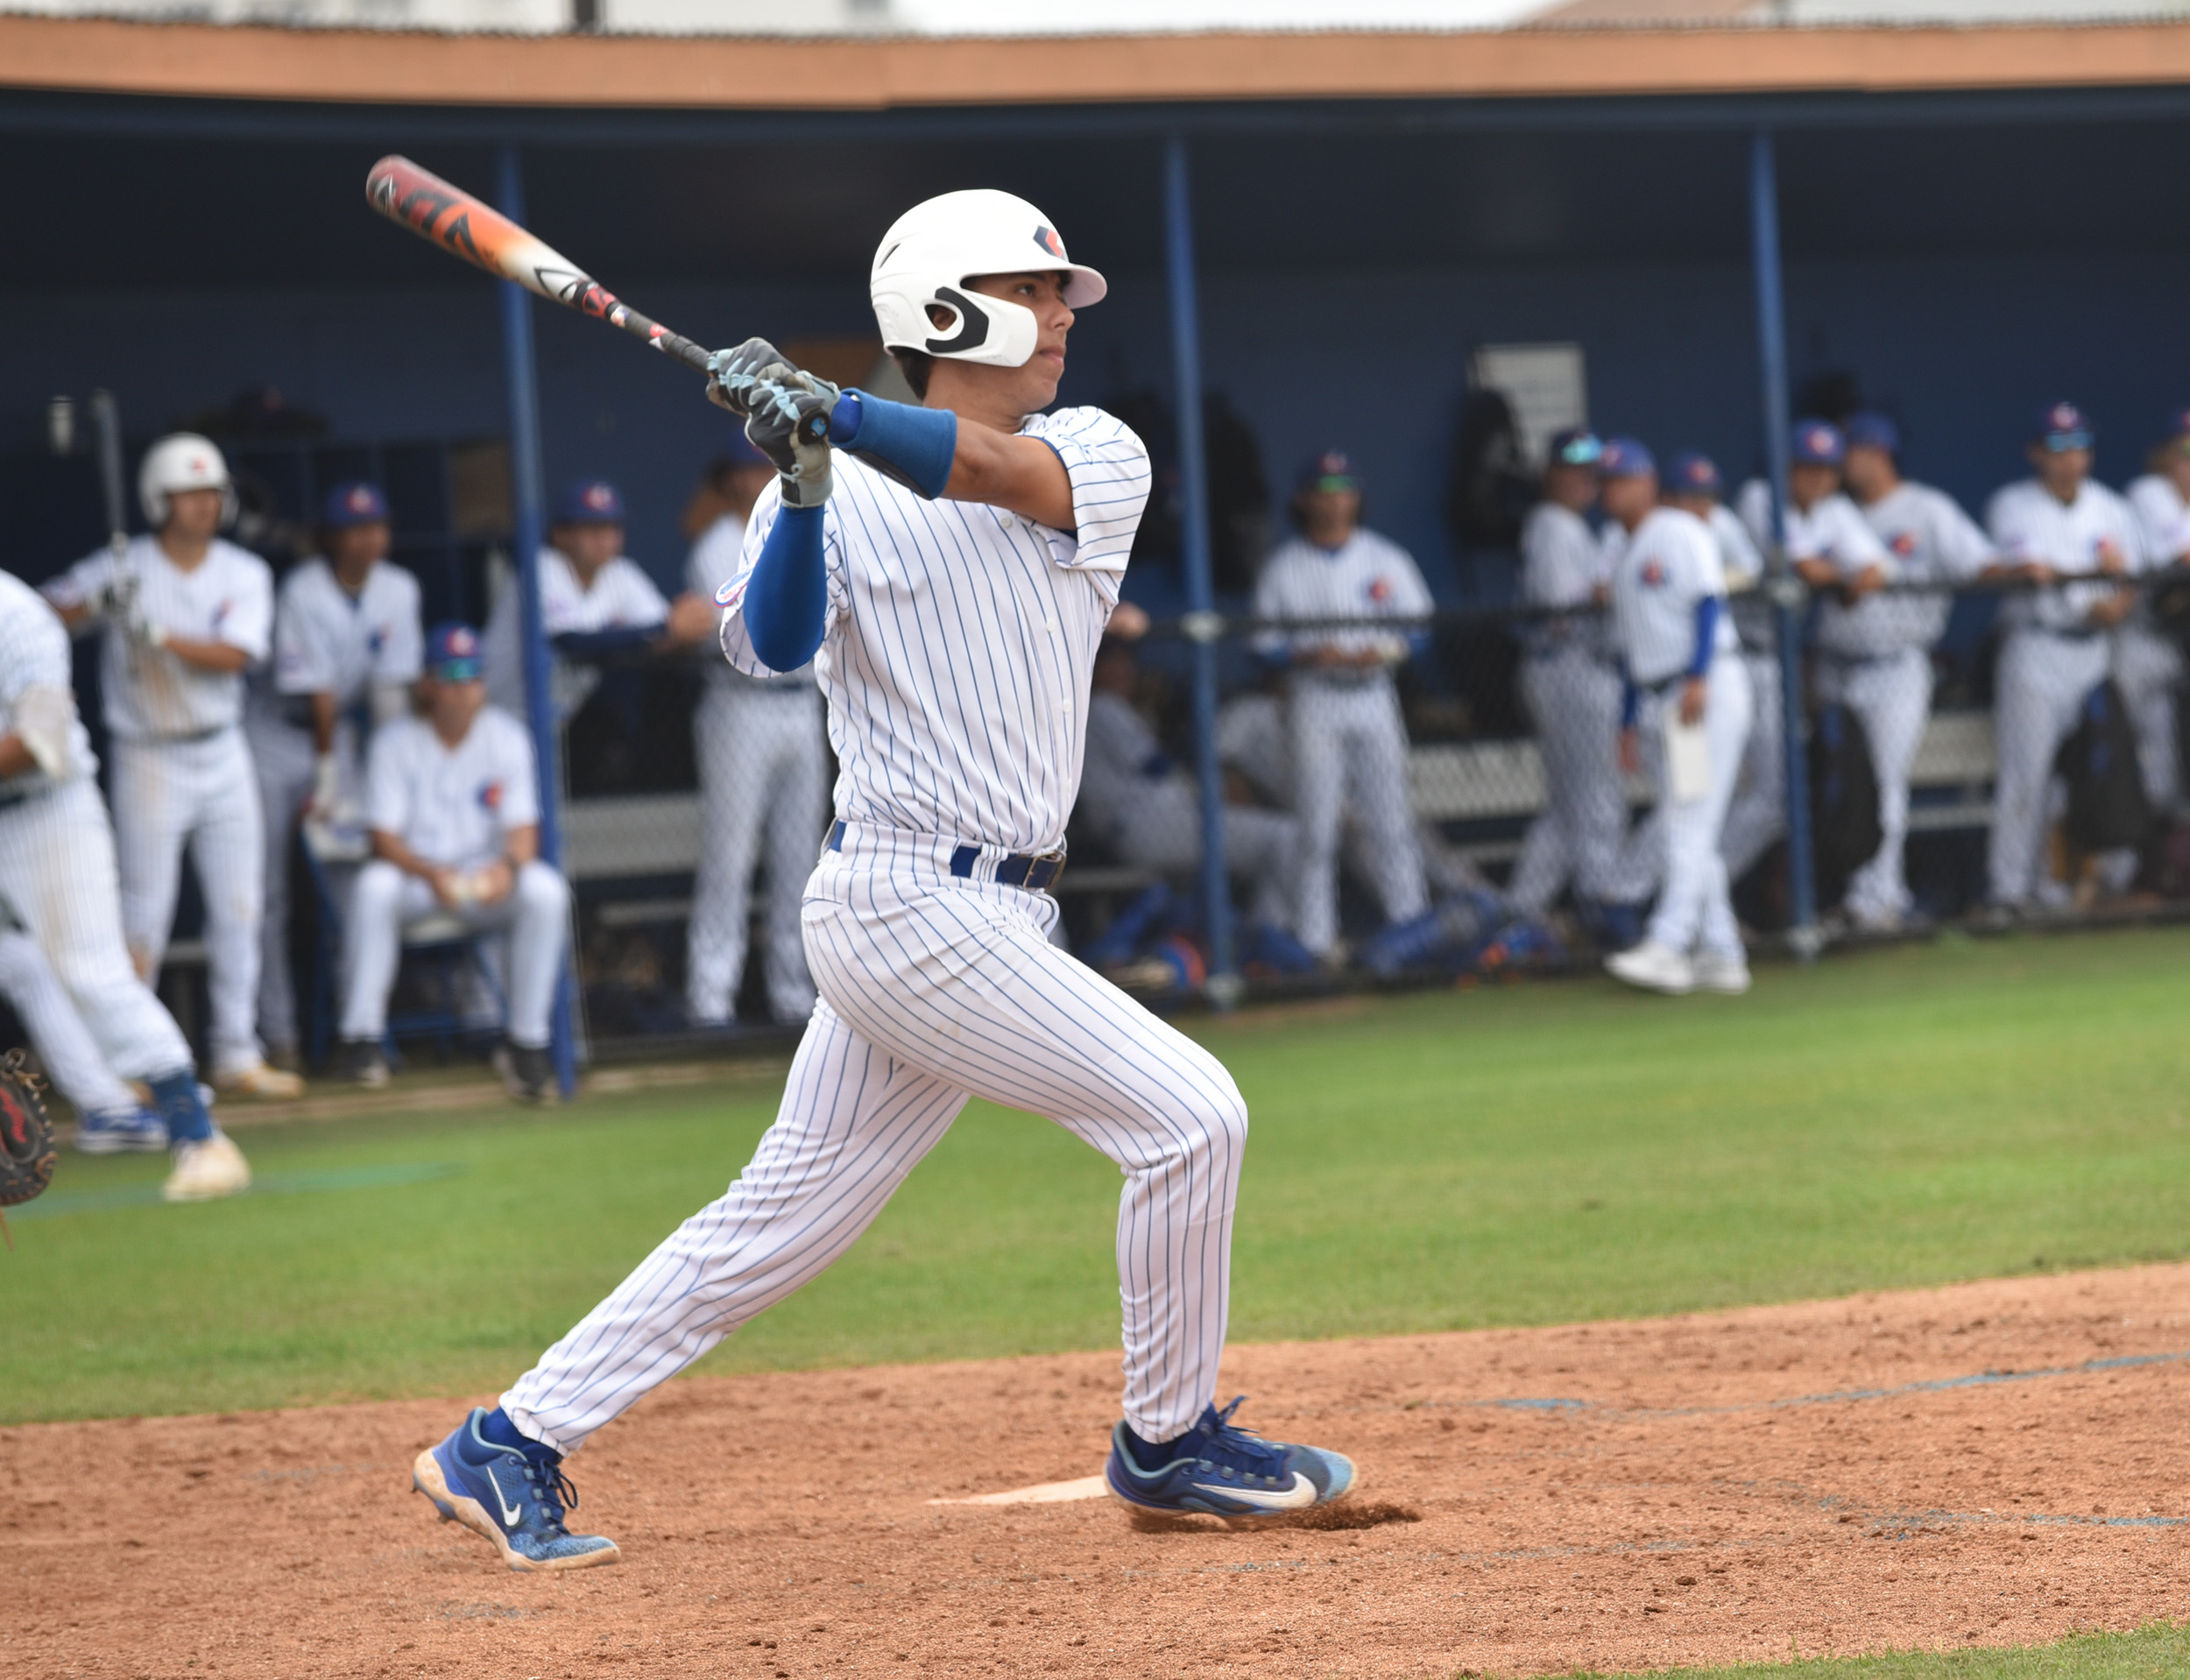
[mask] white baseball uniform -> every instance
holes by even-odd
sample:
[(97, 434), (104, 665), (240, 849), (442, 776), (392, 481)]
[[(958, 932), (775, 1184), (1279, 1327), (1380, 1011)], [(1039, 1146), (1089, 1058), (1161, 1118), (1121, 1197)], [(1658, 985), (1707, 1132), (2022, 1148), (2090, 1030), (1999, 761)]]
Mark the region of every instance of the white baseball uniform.
[(288, 935), (290, 849), (299, 814), (313, 791), (315, 760), (310, 695), (331, 694), (338, 714), (334, 745), (343, 800), (354, 804), (364, 796), (364, 753), (383, 694), (418, 679), (423, 657), (419, 585), (411, 572), (385, 560), (373, 565), (355, 596), (342, 586), (328, 561), (315, 556), (301, 561), (282, 581), (277, 596), (271, 668), (254, 676), (248, 691), (244, 724), (258, 778), (265, 828), (265, 868), (257, 1021), (269, 1044), (293, 1048), (298, 1032)]
[[(731, 1021), (746, 959), (751, 883), (766, 834), (766, 981), (771, 1012), (778, 1020), (802, 1020), (811, 1012), (816, 994), (806, 965), (799, 915), (805, 883), (828, 818), (826, 738), (823, 706), (811, 667), (787, 675), (753, 678), (719, 660), (711, 666), (693, 724), (704, 834), (688, 940), (687, 1003), (695, 1022), (710, 1026)], [(745, 521), (734, 513), (724, 513), (701, 535), (688, 561), (689, 586), (710, 599), (742, 569)]]
[[(172, 931), (183, 851), (188, 846), (204, 899), (213, 1061), (215, 1077), (258, 1066), (263, 1055), (255, 1028), (265, 841), (256, 778), (243, 730), (244, 674), (205, 671), (134, 638), (126, 625), (109, 622), (104, 630), (101, 669), (103, 709), (112, 745), (110, 789), (120, 865), (123, 921), (131, 951), (147, 973), (156, 973)], [(187, 572), (175, 565), (153, 535), (133, 539), (121, 567), (136, 578), (143, 618), (173, 635), (231, 646), (257, 665), (268, 656), (272, 611), (272, 576), (264, 560), (216, 537), (200, 564)], [(46, 586), (49, 599), (68, 607), (96, 602), (116, 575), (115, 559), (102, 549)]]
[[(499, 860), (512, 830), (537, 825), (540, 815), (536, 761), (529, 732), (515, 718), (491, 705), (481, 708), (461, 742), (449, 747), (426, 717), (394, 719), (375, 733), (368, 759), (366, 821), (372, 829), (397, 836), (425, 861), (465, 872)], [(509, 932), (508, 1036), (517, 1045), (540, 1048), (549, 1042), (551, 1010), (566, 943), (569, 897), (566, 881), (554, 867), (536, 858), (519, 868), (512, 892), (497, 902), (446, 908), (427, 882), (378, 858), (363, 867), (351, 896), (348, 931), (350, 975), (340, 1033), (344, 1041), (378, 1041), (385, 1032), (387, 999), (396, 979), (404, 928), (429, 915), (451, 914), (475, 930)]]
[[(2010, 631), (1999, 653), (1995, 679), (1996, 780), (1988, 865), (1989, 898), (2010, 907), (2062, 899), (2066, 888), (2044, 877), (2048, 787), (2058, 748), (2075, 727), (2081, 702), (2110, 672), (2110, 638), (2088, 616), (2095, 606), (2116, 592), (2117, 585), (2105, 582), (2075, 582), (2007, 596), (1999, 617)], [(2038, 561), (2066, 574), (2088, 573), (2097, 568), (2102, 546), (2112, 546), (2136, 568), (2142, 565), (2142, 538), (2129, 505), (2102, 485), (2086, 480), (2073, 503), (2063, 504), (2034, 478), (2009, 485), (1994, 494), (1985, 521), (1995, 548), (2009, 562)]]
[[(1817, 624), (1817, 688), (1820, 700), (1847, 704), (1862, 720), (1876, 779), (1882, 842), (1878, 851), (1851, 877), (1844, 902), (1850, 917), (1861, 926), (1892, 926), (1913, 907), (1904, 869), (1910, 801), (1909, 774), (1929, 716), (1933, 676), (1930, 650), (1946, 628), (1953, 597), (1945, 587), (1935, 591), (1871, 594), (1851, 605), (1828, 596), (1820, 604)], [(1871, 563), (1882, 563), (1890, 584), (1953, 584), (1974, 579), (1993, 560), (1992, 544), (1949, 495), (1926, 485), (1904, 482), (1860, 512), (1887, 553), (1883, 563), (1835, 551), (1828, 554), (1843, 575), (1854, 577)]]
[[(1342, 807), (1349, 799), (1363, 823), (1375, 862), (1377, 891), (1387, 922), (1409, 921), (1428, 908), (1426, 879), (1411, 809), (1405, 726), (1389, 666), (1409, 652), (1404, 634), (1365, 625), (1354, 628), (1264, 632), (1255, 639), (1257, 651), (1291, 657), (1288, 685), (1294, 781), (1303, 838), (1296, 935), (1310, 951), (1327, 955), (1337, 942), (1337, 867)], [(1334, 552), (1296, 537), (1277, 547), (1264, 563), (1254, 596), (1254, 616), (1265, 619), (1373, 619), (1425, 616), (1434, 606), (1416, 564), (1402, 548), (1372, 532), (1358, 529)], [(1322, 667), (1304, 662), (1318, 649), (1351, 654), (1376, 652), (1386, 663), (1369, 667)]]
[[(727, 1195), (691, 1218), (502, 1399), (519, 1429), (564, 1453), (744, 1322), (809, 1281), (850, 1246), (973, 1094), (1053, 1119), (1114, 1161), (1125, 1174), (1118, 1232), (1129, 1425), (1151, 1442), (1175, 1438), (1212, 1399), (1228, 1302), (1230, 1232), (1247, 1116), (1234, 1083), (1213, 1056), (1049, 942), (1055, 900), (995, 879), (1000, 865), (1060, 846), (1078, 782), (1091, 671), (1149, 488), (1146, 449), (1125, 427), (1099, 410), (1076, 409), (1028, 420), (1023, 430), (1056, 448), (1072, 482), (1077, 530), (1054, 531), (998, 507), (922, 498), (841, 454), (825, 514), (828, 628), (816, 662), (839, 766), (831, 839), (809, 883), (803, 916), (808, 956), (821, 996), (794, 1064), (777, 1121)], [(731, 589), (722, 639), (732, 664), (762, 676), (744, 628), (742, 582)], [(746, 554), (756, 557), (781, 505), (772, 485), (756, 507)]]
[[(2182, 797), (2176, 704), (2185, 674), (2182, 649), (2151, 618), (2148, 603), (2143, 603), (2113, 634), (2112, 672), (2137, 730), (2141, 768), (2148, 794), (2158, 811), (2172, 815)], [(2143, 542), (2143, 570), (2165, 570), (2190, 554), (2190, 508), (2171, 476), (2148, 473), (2130, 484), (2126, 497), (2136, 516)]]
[[(662, 625), (668, 618), (669, 604), (643, 569), (627, 557), (618, 555), (604, 564), (588, 583), (581, 580), (569, 559), (554, 547), (542, 547), (538, 557), (543, 633), (551, 642), (559, 636)], [(512, 583), (494, 604), (483, 639), (483, 665), (490, 702), (517, 718), (527, 716), (518, 590)], [(566, 723), (598, 686), (601, 672), (591, 667), (572, 665), (551, 655), (551, 695), (555, 724)]]
[(1622, 546), (1613, 581), (1613, 623), (1617, 646), (1642, 700), (1637, 726), (1651, 738), (1665, 850), (1664, 882), (1649, 928), (1650, 940), (1678, 953), (1700, 952), (1738, 960), (1744, 955), (1730, 901), (1728, 870), (1720, 849), (1720, 835), (1742, 758), (1752, 709), (1750, 679), (1740, 659), (1737, 633), (1721, 611), (1707, 666), (1704, 721), (1710, 770), (1707, 791), (1699, 797), (1676, 801), (1664, 734), (1697, 653), (1697, 607), (1706, 597), (1725, 598), (1726, 582), (1718, 543), (1706, 522), (1680, 509), (1662, 505), (1648, 514)]
[(1616, 754), (1621, 688), (1607, 616), (1597, 604), (1599, 590), (1608, 588), (1615, 545), (1602, 540), (1579, 512), (1548, 500), (1532, 509), (1522, 530), (1521, 595), (1528, 607), (1558, 610), (1557, 616), (1531, 622), (1527, 629), (1519, 683), (1543, 760), (1548, 802), (1527, 829), (1507, 891), (1518, 908), (1542, 915), (1570, 883), (1580, 899), (1625, 904), (1648, 896), (1651, 872), (1630, 862), (1628, 800)]
[[(1173, 878), (1190, 876), (1204, 857), (1199, 790), (1164, 750), (1149, 724), (1128, 701), (1116, 693), (1095, 692), (1089, 702), (1087, 735), (1077, 818), (1127, 864)], [(1292, 931), (1299, 865), (1299, 827), (1293, 816), (1259, 807), (1226, 802), (1223, 823), (1227, 871), (1251, 882), (1254, 894), (1250, 913), (1256, 921)]]
[[(18, 958), (10, 971), (28, 991), (11, 992), (60, 1083), (61, 1060), (88, 1071), (62, 1087), (74, 1101), (95, 1100), (98, 1111), (137, 1105), (98, 1098), (102, 1077), (151, 1080), (190, 1069), (192, 1055), (174, 1020), (133, 969), (124, 935), (113, 832), (95, 782), (96, 765), (81, 722), (74, 719), (68, 633), (49, 605), (19, 579), (0, 572), (0, 734), (18, 733), (26, 695), (42, 688), (66, 697), (70, 716), (67, 752), (55, 776), (39, 769), (0, 780), (0, 909), (37, 944), (46, 971), (67, 993), (60, 1000), (41, 994), (43, 976)], [(79, 1046), (63, 1043), (58, 1062), (39, 1017), (66, 1009), (96, 1048), (88, 1060)]]

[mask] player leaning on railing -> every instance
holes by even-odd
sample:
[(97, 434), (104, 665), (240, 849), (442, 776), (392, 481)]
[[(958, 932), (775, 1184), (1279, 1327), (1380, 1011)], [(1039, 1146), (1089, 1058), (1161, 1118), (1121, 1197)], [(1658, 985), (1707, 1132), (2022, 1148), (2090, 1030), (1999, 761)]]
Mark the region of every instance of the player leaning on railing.
[(1104, 278), (1072, 263), (1040, 211), (1009, 194), (980, 190), (932, 199), (903, 215), (884, 238), (871, 278), (877, 319), (925, 406), (887, 404), (795, 371), (760, 340), (717, 356), (711, 389), (780, 469), (749, 524), (745, 569), (718, 592), (730, 662), (757, 677), (815, 663), (841, 769), (829, 841), (806, 890), (805, 947), (820, 995), (773, 1126), (737, 1183), (685, 1223), (510, 1390), (415, 1461), (415, 1483), (442, 1511), (490, 1538), (515, 1569), (568, 1568), (614, 1560), (613, 1542), (566, 1530), (562, 1460), (600, 1427), (843, 1253), (973, 1095), (1052, 1118), (1115, 1161), (1125, 1175), (1118, 1231), (1127, 1390), (1106, 1473), (1117, 1496), (1140, 1507), (1247, 1518), (1307, 1508), (1348, 1492), (1354, 1468), (1339, 1455), (1255, 1437), (1212, 1404), (1228, 1307), (1230, 1237), (1247, 1113), (1233, 1080), (1212, 1055), (1049, 942), (1064, 830), (1079, 780), (1091, 667), (1150, 487), (1146, 449), (1122, 423), (1092, 407), (1042, 413), (1055, 399), (1075, 311), (1104, 297)]

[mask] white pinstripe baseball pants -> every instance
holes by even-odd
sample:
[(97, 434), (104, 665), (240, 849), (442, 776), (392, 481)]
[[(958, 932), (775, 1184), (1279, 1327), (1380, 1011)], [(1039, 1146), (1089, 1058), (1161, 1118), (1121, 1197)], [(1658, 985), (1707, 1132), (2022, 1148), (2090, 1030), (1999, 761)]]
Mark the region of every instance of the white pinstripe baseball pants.
[(1123, 1320), (1126, 1421), (1147, 1440), (1180, 1435), (1212, 1401), (1226, 1323), (1232, 1223), (1248, 1117), (1234, 1082), (1216, 1058), (1047, 940), (1058, 912), (1053, 899), (989, 881), (998, 854), (985, 851), (968, 880), (949, 873), (952, 842), (854, 829), (812, 875), (802, 914), (807, 954), (821, 997), (791, 1071), (777, 1119), (725, 1196), (691, 1217), (502, 1398), (519, 1428), (565, 1453), (749, 1319), (818, 1274), (857, 1239), (973, 1095), (1052, 1119), (1118, 1163), (1125, 1175), (1116, 1239)]

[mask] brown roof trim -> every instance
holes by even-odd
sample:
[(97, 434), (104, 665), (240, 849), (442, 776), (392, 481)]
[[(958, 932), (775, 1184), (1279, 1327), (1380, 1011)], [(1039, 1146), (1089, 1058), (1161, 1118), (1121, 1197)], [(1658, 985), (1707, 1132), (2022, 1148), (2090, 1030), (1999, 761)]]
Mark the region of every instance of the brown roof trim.
[(1619, 30), (1550, 29), (1434, 33), (1334, 32), (1063, 38), (833, 39), (456, 35), (67, 19), (0, 15), (0, 88), (160, 95), (413, 104), (827, 109), (998, 103), (1967, 89), (2190, 82), (2190, 22), (2048, 27)]

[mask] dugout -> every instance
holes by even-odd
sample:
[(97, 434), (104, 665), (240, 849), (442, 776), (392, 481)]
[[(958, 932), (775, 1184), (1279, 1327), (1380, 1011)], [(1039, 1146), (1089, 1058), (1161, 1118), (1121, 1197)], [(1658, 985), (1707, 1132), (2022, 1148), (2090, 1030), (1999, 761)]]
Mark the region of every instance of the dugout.
[[(1470, 355), (1481, 343), (1579, 343), (1593, 423), (1714, 453), (1736, 476), (1766, 464), (1770, 390), (1836, 382), (1902, 419), (1910, 468), (1974, 505), (2012, 476), (2035, 405), (2067, 393), (2099, 420), (2101, 476), (2119, 484), (2190, 386), (2190, 328), (2172, 273), (2190, 234), (2175, 208), (2190, 154), (2190, 23), (1946, 27), (1541, 27), (1476, 32), (815, 41), (446, 36), (7, 17), (0, 30), (0, 214), (15, 231), (0, 289), (0, 489), (14, 518), (10, 567), (39, 577), (98, 539), (89, 476), (43, 450), (46, 399), (112, 388), (136, 442), (255, 387), (277, 387), (307, 427), (263, 441), (290, 519), (338, 449), (400, 461), (442, 499), (403, 533), (434, 612), (482, 611), (484, 557), (524, 511), (490, 491), (515, 392), (496, 287), (366, 212), (360, 183), (376, 156), (399, 150), (483, 194), (519, 188), (529, 224), (646, 312), (702, 340), (858, 341), (872, 334), (863, 278), (878, 233), (907, 202), (958, 185), (998, 184), (1041, 202), (1114, 289), (1077, 327), (1064, 400), (1142, 399), (1162, 413), (1195, 380), (1245, 420), (1274, 487), (1300, 454), (1336, 442), (1364, 461), (1378, 525), (1416, 551), (1444, 603), (1494, 599), (1510, 587), (1510, 559), (1456, 546), (1443, 516)], [(728, 425), (684, 372), (580, 318), (534, 307), (538, 443), (547, 484), (599, 472), (625, 486), (633, 555), (667, 583), (682, 564), (676, 515)], [(1161, 616), (1193, 604), (1183, 567), (1150, 567), (1132, 585)], [(1165, 490), (1190, 508), (1200, 491), (1190, 458)]]

